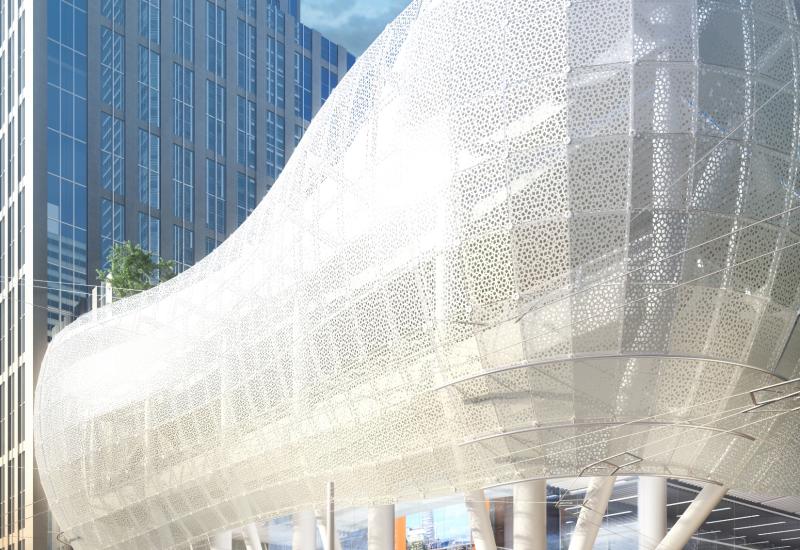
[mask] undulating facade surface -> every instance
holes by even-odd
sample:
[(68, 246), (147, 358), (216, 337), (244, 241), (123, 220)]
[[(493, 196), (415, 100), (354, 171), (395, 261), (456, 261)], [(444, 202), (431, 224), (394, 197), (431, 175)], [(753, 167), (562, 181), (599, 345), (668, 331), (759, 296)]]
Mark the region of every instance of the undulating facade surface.
[(48, 349), (36, 394), (36, 459), (54, 516), (75, 548), (201, 548), (216, 531), (321, 503), (325, 480), (335, 480), (338, 506), (424, 497), (538, 477), (643, 473), (713, 481), (741, 489), (774, 494), (800, 493), (800, 421), (793, 381), (765, 392), (756, 390), (797, 377), (800, 342), (795, 331), (800, 281), (800, 202), (798, 198), (798, 15), (796, 1), (633, 0), (545, 1), (515, 0), (427, 0), (413, 2), (355, 65), (315, 119), (274, 189), (235, 234), (200, 264), (152, 291), (89, 313), (61, 332)]

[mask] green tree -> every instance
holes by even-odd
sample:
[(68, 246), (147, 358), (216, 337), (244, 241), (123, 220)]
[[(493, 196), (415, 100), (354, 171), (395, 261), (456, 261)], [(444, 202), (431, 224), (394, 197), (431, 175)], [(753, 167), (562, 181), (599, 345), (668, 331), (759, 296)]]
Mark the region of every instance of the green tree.
[(98, 269), (97, 274), (100, 281), (109, 280), (115, 297), (125, 297), (150, 288), (174, 276), (174, 262), (156, 257), (136, 244), (128, 241), (124, 243), (115, 243), (108, 255), (109, 269)]

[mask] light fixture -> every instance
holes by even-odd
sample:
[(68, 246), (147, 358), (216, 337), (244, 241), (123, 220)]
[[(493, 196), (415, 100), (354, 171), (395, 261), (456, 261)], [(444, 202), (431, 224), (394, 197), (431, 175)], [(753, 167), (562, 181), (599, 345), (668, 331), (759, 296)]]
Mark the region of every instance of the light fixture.
[[(728, 507), (723, 507), (725, 508), (720, 508), (712, 510), (711, 513), (716, 512), (729, 510), (732, 508)], [(681, 518), (680, 517), (684, 514), (680, 514), (675, 517)], [(757, 517), (755, 516), (748, 516), (751, 517)], [(710, 522), (705, 522), (708, 523)]]
[(749, 529), (768, 526), (785, 524), (787, 522), (783, 521), (778, 521), (780, 522), (775, 522), (755, 525), (738, 527), (735, 527), (734, 530), (740, 530)]
[(688, 504), (694, 501), (692, 500), (686, 500), (688, 501), (684, 501), (672, 503), (667, 504), (667, 507), (680, 505), (684, 504)]
[(776, 534), (777, 534), (800, 531), (800, 527), (799, 529), (793, 529), (777, 531), (762, 533), (758, 534), (758, 536), (762, 536)]
[(636, 498), (639, 496), (637, 495), (632, 495), (630, 496), (624, 497), (620, 497), (613, 499), (609, 500), (609, 502), (615, 502), (627, 500)]
[(753, 514), (755, 515), (744, 516), (718, 520), (704, 522), (707, 524), (713, 524), (725, 522), (735, 521), (754, 518), (759, 517), (759, 514)]

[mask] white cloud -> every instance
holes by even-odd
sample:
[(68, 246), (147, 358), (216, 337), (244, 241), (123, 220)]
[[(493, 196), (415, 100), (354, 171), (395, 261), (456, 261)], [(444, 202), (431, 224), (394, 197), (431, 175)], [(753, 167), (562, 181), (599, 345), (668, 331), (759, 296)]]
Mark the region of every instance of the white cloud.
[(356, 55), (360, 55), (378, 35), (390, 21), (408, 5), (409, 0), (304, 0), (301, 5), (301, 15), (304, 23), (345, 47)]

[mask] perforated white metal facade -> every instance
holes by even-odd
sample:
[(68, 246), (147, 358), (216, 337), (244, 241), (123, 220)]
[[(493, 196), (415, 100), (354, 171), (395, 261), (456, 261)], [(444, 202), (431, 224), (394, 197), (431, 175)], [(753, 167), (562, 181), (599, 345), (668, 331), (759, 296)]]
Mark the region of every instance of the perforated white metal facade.
[(209, 533), (320, 503), (325, 480), (336, 480), (339, 506), (443, 494), (530, 478), (619, 473), (646, 473), (713, 481), (777, 496), (800, 493), (800, 417), (791, 398), (745, 413), (754, 403), (789, 395), (800, 387), (791, 383), (769, 392), (750, 392), (798, 375), (799, 345), (792, 338), (800, 299), (800, 202), (798, 198), (798, 9), (791, 0), (570, 0), (417, 0), (380, 36), (326, 103), (271, 193), (233, 236), (194, 268), (151, 291), (90, 313), (63, 330), (49, 347), (37, 389), (36, 451), (44, 489), (56, 518), (76, 548), (205, 547)]

